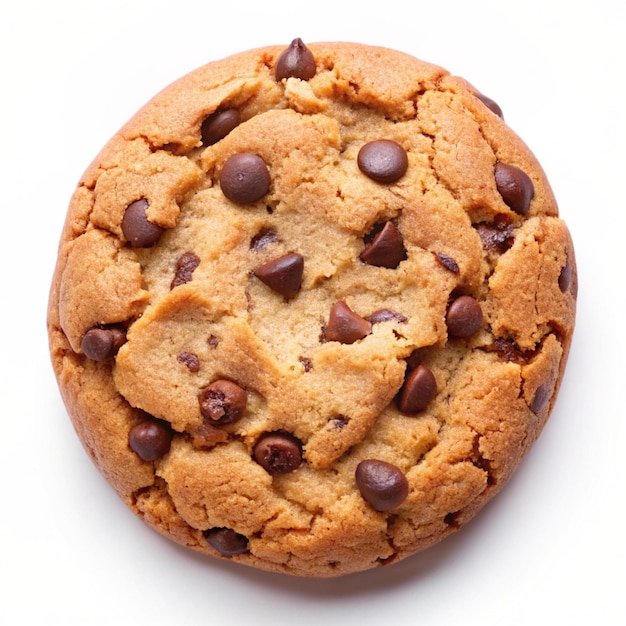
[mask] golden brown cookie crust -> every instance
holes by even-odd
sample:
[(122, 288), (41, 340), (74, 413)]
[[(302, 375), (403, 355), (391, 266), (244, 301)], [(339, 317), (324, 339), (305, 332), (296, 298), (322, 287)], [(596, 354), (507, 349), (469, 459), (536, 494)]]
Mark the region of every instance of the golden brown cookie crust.
[[(462, 526), (504, 485), (541, 430), (555, 402), (574, 328), (576, 276), (573, 246), (544, 173), (531, 152), (469, 84), (442, 69), (395, 51), (349, 43), (306, 45), (314, 59), (313, 76), (276, 79), (276, 65), (286, 45), (249, 51), (199, 68), (159, 93), (116, 134), (84, 173), (70, 203), (51, 290), (48, 320), (51, 354), (60, 389), (78, 435), (99, 469), (128, 505), (151, 526), (180, 544), (262, 569), (302, 576), (337, 576), (396, 561), (433, 544)], [(226, 197), (227, 182), (220, 177), (230, 156), (251, 153), (266, 163), (270, 185), (260, 199), (242, 204)], [(383, 139), (398, 144), (407, 158), (406, 171), (391, 182), (379, 182), (358, 166), (362, 146)], [(198, 396), (213, 383), (225, 379), (244, 391), (243, 413), (227, 423), (208, 419)], [(147, 247), (133, 247), (122, 224), (129, 205), (145, 201), (147, 219), (160, 228), (157, 242)], [(496, 178), (500, 163), (521, 170), (532, 183), (532, 199), (524, 210), (514, 209)], [(265, 433), (279, 433), (281, 446), (300, 458), (280, 474), (264, 464), (256, 446)], [(390, 463), (395, 493), (377, 486), (373, 501), (355, 475), (361, 461)], [(215, 144), (203, 145), (202, 124), (210, 115), (228, 109), (237, 109), (242, 121)], [(113, 329), (123, 337), (107, 359), (88, 358), (84, 338), (91, 329)], [(387, 223), (385, 234), (398, 256), (386, 268), (360, 257)], [(464, 336), (452, 336), (456, 316), (467, 327), (466, 318), (449, 310), (462, 295), (477, 309), (479, 325)], [(409, 413), (400, 396), (418, 366), (431, 373), (414, 384), (426, 395), (425, 407)], [(152, 439), (136, 435), (158, 458), (143, 460), (130, 432), (147, 421), (159, 425)], [(279, 258), (296, 274), (296, 290), (280, 292), (286, 270), (275, 270)], [(216, 529), (228, 529), (221, 543), (213, 539)]]

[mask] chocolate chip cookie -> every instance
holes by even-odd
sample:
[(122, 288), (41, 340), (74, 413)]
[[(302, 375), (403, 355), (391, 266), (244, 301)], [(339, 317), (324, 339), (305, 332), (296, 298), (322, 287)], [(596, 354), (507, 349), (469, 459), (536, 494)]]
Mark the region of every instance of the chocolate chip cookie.
[(51, 356), (59, 386), (79, 438), (101, 472), (138, 517), (171, 539), (200, 552), (266, 570), (302, 576), (331, 577), (392, 563), (436, 543), (465, 524), (503, 486), (539, 434), (555, 402), (573, 333), (577, 282), (573, 244), (540, 164), (505, 122), (499, 106), (468, 83), (438, 67), (392, 50), (347, 43), (306, 45), (298, 38), (290, 44), (248, 51), (201, 67), (159, 93), (110, 140), (81, 178), (70, 204), (51, 290), (48, 320)]

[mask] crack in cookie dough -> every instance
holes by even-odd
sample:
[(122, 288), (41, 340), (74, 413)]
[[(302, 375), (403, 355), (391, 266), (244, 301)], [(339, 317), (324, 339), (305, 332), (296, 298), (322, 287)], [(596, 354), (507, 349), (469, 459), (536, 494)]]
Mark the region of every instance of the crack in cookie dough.
[(555, 401), (573, 334), (577, 283), (573, 245), (544, 174), (531, 152), (504, 122), (500, 107), (465, 81), (399, 52), (354, 44), (305, 44), (297, 38), (289, 45), (249, 51), (197, 69), (157, 95), (116, 134), (83, 175), (71, 201), (50, 296), (48, 323), (52, 360), (70, 416), (88, 453), (130, 508), (148, 524), (176, 542), (209, 555), (298, 576), (335, 576), (391, 564), (437, 542), (467, 523), (506, 482), (541, 431)]

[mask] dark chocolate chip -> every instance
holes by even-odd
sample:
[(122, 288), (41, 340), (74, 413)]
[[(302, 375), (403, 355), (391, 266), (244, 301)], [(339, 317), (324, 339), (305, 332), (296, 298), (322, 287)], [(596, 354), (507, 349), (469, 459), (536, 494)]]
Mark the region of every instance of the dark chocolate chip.
[(530, 403), (529, 408), (536, 414), (540, 414), (547, 405), (550, 398), (550, 390), (548, 385), (549, 384), (545, 383), (538, 387)]
[(475, 95), (485, 106), (502, 119), (504, 119), (503, 112), (500, 106), (493, 100), (485, 95), (480, 93), (476, 93)]
[(312, 367), (312, 362), (309, 358), (300, 356), (298, 360), (301, 363), (305, 373), (311, 371)]
[(502, 338), (495, 338), (491, 346), (486, 349), (491, 352), (496, 352), (499, 358), (504, 361), (523, 364), (528, 362), (528, 358), (524, 352), (512, 339)]
[(449, 305), (446, 316), (446, 320), (448, 332), (451, 337), (465, 338), (469, 337), (479, 330), (483, 322), (483, 316), (481, 307), (477, 300), (470, 296), (465, 295), (457, 298)]
[(476, 229), (481, 240), (483, 247), (489, 251), (494, 251), (502, 254), (512, 247), (514, 240), (514, 227), (507, 216), (501, 215), (495, 217), (494, 223), (480, 223), (476, 225)]
[(561, 290), (564, 294), (570, 288), (572, 281), (572, 277), (573, 273), (572, 266), (569, 255), (568, 254), (565, 264), (561, 270), (558, 280), (558, 283)]
[(390, 321), (394, 321), (400, 323), (408, 323), (408, 318), (401, 314), (397, 312), (390, 309), (379, 309), (371, 314), (365, 319), (372, 324), (382, 323)]
[(200, 260), (193, 252), (186, 252), (178, 259), (175, 270), (175, 274), (170, 286), (170, 290), (178, 286), (187, 283), (192, 279), (192, 275), (195, 269), (199, 266)]
[(133, 427), (129, 434), (129, 446), (140, 458), (146, 461), (153, 461), (159, 459), (169, 451), (172, 439), (172, 433), (170, 428), (163, 422), (153, 419), (145, 419)]
[(517, 167), (499, 162), (495, 168), (495, 179), (497, 189), (504, 201), (512, 210), (521, 215), (525, 215), (529, 209), (531, 200), (534, 196), (534, 187), (531, 179), (526, 173)]
[(82, 340), (81, 344), (81, 348), (86, 357), (94, 361), (104, 361), (116, 355), (119, 349), (126, 342), (126, 332), (121, 328), (116, 327), (104, 328), (96, 327), (87, 331)]
[(251, 239), (250, 249), (256, 252), (263, 249), (272, 243), (278, 241), (278, 236), (275, 230), (271, 229), (263, 229)]
[(440, 264), (447, 270), (457, 275), (460, 271), (459, 267), (455, 259), (443, 253), (440, 252), (436, 253), (436, 257)]
[(437, 387), (436, 380), (431, 370), (421, 364), (407, 375), (399, 398), (398, 405), (401, 412), (409, 414), (414, 414), (424, 410), (437, 394)]
[(257, 268), (253, 271), (254, 275), (274, 291), (288, 298), (294, 297), (300, 289), (303, 274), (304, 260), (301, 254), (295, 253), (290, 253), (266, 263)]
[(366, 144), (360, 149), (357, 159), (357, 163), (360, 170), (369, 177), (378, 182), (383, 183), (392, 183), (400, 179), (405, 173), (408, 167), (408, 158), (405, 149), (395, 141), (384, 139), (370, 142)]
[(259, 438), (253, 449), (253, 457), (255, 461), (271, 474), (283, 474), (291, 472), (297, 469), (302, 464), (302, 445), (300, 441), (290, 434), (282, 432), (273, 432), (271, 433), (266, 433)]
[(244, 535), (240, 534), (229, 528), (214, 528), (203, 531), (203, 535), (209, 545), (222, 555), (228, 557), (248, 552), (248, 540)]
[(199, 371), (200, 367), (200, 361), (197, 355), (187, 352), (182, 352), (178, 354), (177, 359), (178, 362), (186, 366), (191, 372), (195, 373)]
[(357, 485), (363, 498), (376, 510), (382, 512), (388, 511), (397, 507), (405, 500), (409, 492), (408, 480), (399, 468), (385, 461), (371, 459), (360, 462), (357, 467), (355, 475)]
[(393, 269), (397, 268), (401, 261), (407, 258), (402, 235), (398, 228), (391, 221), (387, 221), (383, 227), (364, 248), (360, 255), (360, 259), (367, 264), (375, 266)]
[(220, 339), (216, 336), (211, 334), (207, 342), (210, 348), (216, 348), (219, 344), (220, 343)]
[(324, 334), (327, 341), (337, 341), (346, 344), (351, 344), (361, 339), (370, 334), (372, 328), (371, 323), (352, 311), (344, 301), (339, 301), (332, 306), (328, 322)]
[(211, 423), (220, 425), (229, 424), (241, 418), (247, 406), (247, 394), (240, 386), (229, 380), (221, 379), (215, 381), (200, 391), (198, 397), (202, 416)]
[(236, 153), (225, 162), (219, 175), (219, 179), (222, 191), (229, 200), (239, 204), (250, 204), (259, 200), (268, 193), (271, 181), (269, 172), (266, 164), (262, 158), (255, 154), (249, 153)]
[(275, 68), (275, 77), (277, 81), (291, 77), (307, 80), (311, 79), (316, 73), (316, 63), (313, 55), (300, 38), (296, 38), (291, 43), (281, 54), (277, 60)]
[(122, 219), (121, 228), (125, 237), (132, 247), (137, 248), (147, 248), (151, 247), (157, 243), (162, 235), (165, 229), (158, 225), (149, 221), (146, 212), (149, 207), (147, 199), (140, 199), (130, 204), (126, 209)]
[(210, 115), (203, 121), (201, 129), (203, 145), (208, 146), (214, 144), (225, 137), (236, 127), (241, 123), (241, 117), (239, 111), (234, 108), (226, 108), (228, 109), (219, 110)]

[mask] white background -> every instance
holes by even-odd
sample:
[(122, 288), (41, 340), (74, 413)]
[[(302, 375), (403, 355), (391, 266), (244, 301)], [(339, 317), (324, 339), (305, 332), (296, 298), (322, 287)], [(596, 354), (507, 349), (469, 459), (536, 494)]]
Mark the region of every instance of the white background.
[[(623, 624), (626, 545), (623, 502), (626, 497), (624, 263), (625, 146), (626, 6), (623, 0), (378, 2), (214, 1), (112, 0), (93, 2), (19, 0), (0, 8), (0, 144), (1, 268), (0, 476), (2, 481), (0, 528), (0, 623), (6, 626), (40, 624), (308, 625), (352, 623), (402, 625)], [(251, 47), (290, 42), (295, 37), (313, 41), (348, 40), (393, 47), (438, 64), (467, 79), (502, 105), (507, 122), (532, 148), (548, 174), (576, 244), (580, 281), (578, 323), (566, 379), (550, 423), (506, 489), (469, 526), (429, 551), (391, 567), (337, 580), (304, 580), (263, 573), (199, 557), (162, 539), (129, 512), (92, 466), (76, 438), (58, 394), (48, 358), (45, 315), (48, 288), (67, 203), (77, 179), (105, 142), (148, 98), (177, 77), (208, 61)]]

